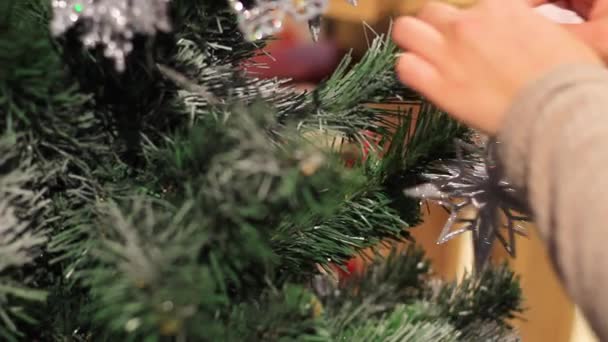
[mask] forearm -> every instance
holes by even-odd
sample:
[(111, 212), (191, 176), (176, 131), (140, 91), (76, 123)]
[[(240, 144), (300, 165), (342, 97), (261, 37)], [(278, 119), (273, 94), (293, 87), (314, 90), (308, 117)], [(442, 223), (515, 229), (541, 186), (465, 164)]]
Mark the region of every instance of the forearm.
[(524, 190), (534, 214), (536, 222), (547, 245), (552, 259), (569, 293), (585, 313), (602, 340), (608, 337), (608, 326), (602, 322), (608, 317), (608, 294), (604, 291), (608, 286), (608, 249), (605, 245), (608, 238), (608, 72), (598, 67), (572, 66), (554, 72), (532, 85), (520, 95), (508, 114), (500, 136), (502, 157), (509, 179)]

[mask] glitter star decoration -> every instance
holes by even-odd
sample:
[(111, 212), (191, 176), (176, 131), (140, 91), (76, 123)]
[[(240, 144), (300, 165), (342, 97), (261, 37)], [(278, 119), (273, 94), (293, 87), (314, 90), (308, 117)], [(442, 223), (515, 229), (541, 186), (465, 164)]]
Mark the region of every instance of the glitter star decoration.
[[(529, 209), (518, 199), (516, 189), (509, 184), (504, 178), (502, 169), (496, 157), (498, 142), (492, 140), (486, 143), (485, 154), (479, 147), (459, 141), (457, 145), (457, 159), (445, 162), (431, 172), (423, 175), (428, 182), (404, 191), (407, 196), (436, 202), (448, 210), (450, 215), (441, 233), (437, 243), (442, 244), (465, 232), (471, 231), (474, 248), (475, 268), (478, 272), (483, 269), (487, 263), (493, 245), (497, 239), (504, 247), (510, 255), (514, 257), (516, 253), (515, 235), (526, 235), (525, 231), (518, 223), (524, 221), (529, 221)], [(468, 160), (463, 157), (463, 152), (469, 152)], [(467, 211), (472, 210), (473, 217), (467, 217)], [(502, 229), (506, 229), (507, 237), (503, 236)]]
[(87, 47), (103, 46), (105, 56), (113, 60), (118, 71), (124, 71), (127, 57), (133, 48), (132, 40), (137, 33), (152, 36), (160, 31), (167, 32), (171, 29), (169, 14), (169, 0), (52, 0), (53, 16), (51, 24), (51, 31), (54, 36), (62, 35), (76, 24), (82, 23), (84, 32), (80, 38), (83, 44)]
[[(290, 16), (297, 21), (308, 21), (313, 39), (317, 40), (319, 35), (320, 25), (320, 17), (328, 6), (329, 0), (257, 0), (254, 6), (247, 8), (240, 0), (229, 0), (230, 5), (238, 17), (240, 29), (248, 40), (257, 40), (278, 33), (281, 29), (286, 16)], [(356, 0), (348, 0), (351, 4), (356, 5)]]

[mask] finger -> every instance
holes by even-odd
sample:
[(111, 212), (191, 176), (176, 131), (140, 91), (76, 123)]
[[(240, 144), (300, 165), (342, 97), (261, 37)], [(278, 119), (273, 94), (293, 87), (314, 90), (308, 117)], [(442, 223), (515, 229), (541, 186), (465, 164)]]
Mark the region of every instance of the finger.
[(606, 17), (608, 14), (608, 1), (599, 1), (591, 2), (587, 1), (587, 2), (583, 1), (580, 5), (578, 11), (582, 12), (583, 16), (585, 16), (592, 20), (599, 20)]
[(445, 32), (451, 30), (451, 25), (458, 17), (462, 10), (447, 4), (435, 1), (428, 1), (416, 17), (434, 27), (441, 32)]
[(572, 33), (578, 38), (584, 42), (598, 53), (605, 59), (608, 57), (608, 20), (598, 20), (581, 23), (582, 24), (566, 24), (562, 26)]
[(439, 31), (428, 24), (414, 17), (400, 17), (395, 23), (393, 34), (393, 38), (396, 44), (406, 51), (412, 52), (433, 63), (436, 63), (438, 57), (443, 53), (445, 42), (444, 38)]
[(433, 64), (418, 55), (414, 53), (407, 52), (401, 55), (397, 63), (396, 69), (400, 80), (406, 85), (428, 98), (432, 101), (438, 98), (435, 94), (441, 93), (441, 85), (442, 81), (440, 72)]

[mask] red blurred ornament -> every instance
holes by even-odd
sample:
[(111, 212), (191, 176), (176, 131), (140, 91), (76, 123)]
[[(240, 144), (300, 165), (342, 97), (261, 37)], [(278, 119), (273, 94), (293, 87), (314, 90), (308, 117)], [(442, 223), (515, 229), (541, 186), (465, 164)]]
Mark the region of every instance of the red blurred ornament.
[(329, 76), (338, 64), (342, 56), (336, 44), (328, 40), (316, 42), (306, 41), (293, 25), (286, 25), (284, 30), (273, 38), (260, 53), (243, 64), (244, 69), (260, 78), (281, 78), (290, 79), (295, 83), (311, 83), (316, 84)]
[(384, 148), (381, 146), (382, 140), (382, 136), (379, 134), (368, 130), (364, 130), (362, 134), (368, 138), (362, 143), (360, 155), (358, 153), (356, 156), (350, 155), (345, 156), (345, 162), (346, 166), (350, 167), (354, 167), (358, 163), (364, 163), (367, 159), (371, 151), (376, 151), (381, 154)]

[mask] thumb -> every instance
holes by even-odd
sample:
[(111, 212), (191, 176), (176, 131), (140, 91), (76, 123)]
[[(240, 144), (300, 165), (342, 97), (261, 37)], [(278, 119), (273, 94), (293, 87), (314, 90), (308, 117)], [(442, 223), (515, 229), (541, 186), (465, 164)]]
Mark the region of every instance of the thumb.
[(563, 27), (564, 27), (578, 38), (583, 41), (598, 53), (604, 61), (608, 61), (608, 18), (604, 19), (599, 19), (586, 22), (579, 24), (564, 24)]

